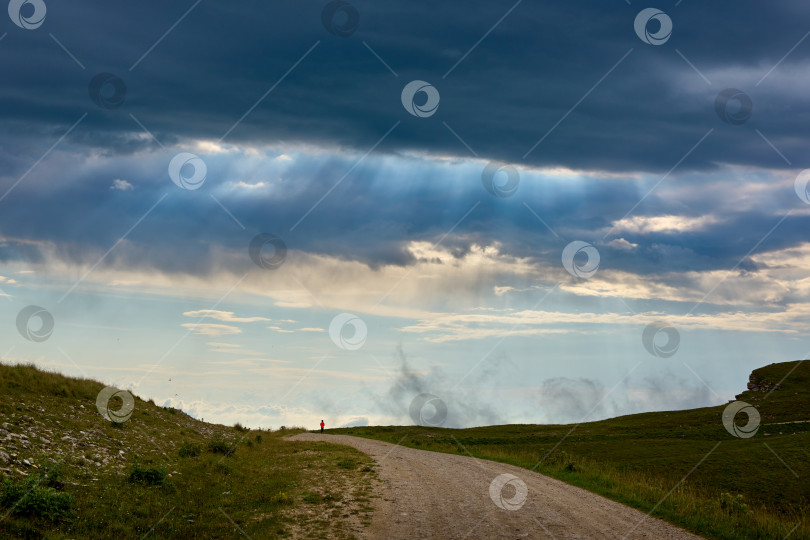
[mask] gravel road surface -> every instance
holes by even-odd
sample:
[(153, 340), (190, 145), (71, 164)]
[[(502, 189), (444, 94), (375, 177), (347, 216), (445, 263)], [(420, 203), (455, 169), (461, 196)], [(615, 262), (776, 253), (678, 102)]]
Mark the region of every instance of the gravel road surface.
[(469, 457), (412, 449), (385, 442), (350, 436), (308, 433), (295, 435), (291, 440), (324, 441), (351, 446), (374, 457), (381, 484), (371, 525), (367, 532), (369, 538), (403, 539), (422, 538), (452, 539), (535, 538), (570, 539), (695, 539), (699, 537), (629, 507), (543, 475), (513, 466)]

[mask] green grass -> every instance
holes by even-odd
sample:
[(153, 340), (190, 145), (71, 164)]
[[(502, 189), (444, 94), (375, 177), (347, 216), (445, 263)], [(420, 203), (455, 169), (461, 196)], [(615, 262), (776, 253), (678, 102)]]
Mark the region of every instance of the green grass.
[[(7, 441), (0, 443), (1, 450), (17, 456), (11, 464), (0, 466), (10, 472), (0, 472), (0, 538), (236, 538), (246, 534), (253, 538), (323, 537), (344, 538), (356, 537), (353, 527), (368, 523), (371, 509), (366, 499), (374, 479), (369, 457), (351, 448), (323, 443), (290, 442), (281, 439), (304, 430), (268, 431), (202, 423), (175, 409), (163, 408), (135, 397), (135, 410), (129, 421), (117, 425), (106, 420), (96, 411), (95, 399), (103, 384), (93, 381), (68, 378), (26, 366), (0, 366), (0, 419), (16, 437), (27, 436), (27, 448), (12, 450)], [(339, 502), (334, 495), (341, 492), (345, 499)], [(354, 463), (351, 469), (339, 464)]]
[(647, 512), (655, 508), (654, 515), (705, 536), (720, 539), (775, 538), (810, 539), (810, 362), (773, 364), (754, 371), (753, 378), (761, 384), (778, 383), (794, 366), (796, 370), (766, 399), (766, 391), (747, 391), (737, 397), (755, 406), (763, 417), (758, 433), (751, 439), (734, 438), (724, 428), (720, 419), (725, 405), (691, 410), (639, 414), (576, 425), (507, 425), (455, 430), (414, 426), (364, 427), (327, 430), (331, 432), (373, 438), (416, 448), (485, 458), (535, 470)]

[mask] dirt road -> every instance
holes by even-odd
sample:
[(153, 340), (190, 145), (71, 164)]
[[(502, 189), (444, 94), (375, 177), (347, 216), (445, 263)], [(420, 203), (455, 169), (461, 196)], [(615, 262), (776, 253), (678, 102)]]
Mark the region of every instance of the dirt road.
[(403, 539), (420, 538), (454, 539), (529, 538), (567, 538), (695, 539), (699, 537), (623, 505), (534, 472), (508, 465), (469, 457), (418, 450), (369, 439), (340, 435), (301, 433), (291, 440), (326, 441), (351, 446), (372, 456), (378, 464), (378, 475), (382, 482), (381, 497), (376, 499), (374, 517), (368, 532), (369, 538)]

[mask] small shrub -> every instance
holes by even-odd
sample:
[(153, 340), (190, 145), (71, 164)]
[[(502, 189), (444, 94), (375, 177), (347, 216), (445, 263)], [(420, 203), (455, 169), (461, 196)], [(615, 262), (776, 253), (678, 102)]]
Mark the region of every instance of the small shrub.
[(351, 459), (342, 459), (337, 462), (337, 466), (340, 468), (347, 469), (353, 469), (356, 467), (357, 463), (355, 460)]
[(235, 450), (235, 446), (233, 449), (223, 438), (216, 436), (207, 442), (207, 447), (209, 452), (222, 454), (227, 456), (232, 455)]
[(64, 487), (64, 483), (59, 479), (62, 475), (63, 465), (58, 462), (50, 462), (43, 467), (44, 478), (42, 476), (42, 485), (60, 490)]
[(217, 470), (225, 475), (229, 475), (231, 472), (231, 468), (226, 464), (222, 462), (218, 462), (214, 465)]
[(115, 422), (111, 421), (110, 423), (110, 427), (114, 429), (118, 429), (120, 430), (124, 429), (124, 426), (123, 422)]
[(726, 513), (730, 515), (746, 515), (750, 512), (748, 507), (744, 502), (744, 498), (742, 494), (732, 495), (726, 492), (723, 492), (720, 497), (720, 508)]
[(292, 504), (292, 499), (285, 492), (279, 492), (271, 498), (271, 502), (278, 505), (287, 504)]
[(58, 482), (54, 473), (49, 472), (46, 477), (38, 476), (31, 476), (21, 481), (6, 478), (0, 485), (0, 505), (9, 508), (10, 512), (24, 516), (42, 517), (54, 522), (64, 518), (70, 517), (74, 510), (72, 494), (64, 493), (50, 486)]
[(237, 422), (233, 426), (236, 431), (243, 432), (249, 431), (249, 428), (244, 427), (241, 423)]
[(136, 462), (131, 468), (128, 480), (129, 482), (146, 486), (163, 486), (166, 481), (166, 470), (165, 466), (160, 468), (154, 467), (143, 467)]
[(200, 455), (203, 447), (199, 444), (188, 441), (184, 441), (181, 445), (178, 451), (178, 455), (181, 457), (195, 457)]
[(262, 440), (262, 438), (261, 434), (257, 434), (255, 438), (256, 442), (256, 443), (261, 444)]
[(176, 414), (178, 410), (173, 407), (168, 407), (167, 410), (170, 414)]

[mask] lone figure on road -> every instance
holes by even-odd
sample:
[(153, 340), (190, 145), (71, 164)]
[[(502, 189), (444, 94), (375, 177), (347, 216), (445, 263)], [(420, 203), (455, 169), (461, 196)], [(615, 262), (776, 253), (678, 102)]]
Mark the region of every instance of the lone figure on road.
[(321, 420), (320, 425), (320, 429), (322, 434), (324, 431), (325, 424), (323, 420)]

